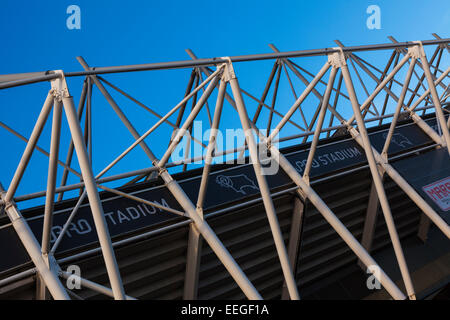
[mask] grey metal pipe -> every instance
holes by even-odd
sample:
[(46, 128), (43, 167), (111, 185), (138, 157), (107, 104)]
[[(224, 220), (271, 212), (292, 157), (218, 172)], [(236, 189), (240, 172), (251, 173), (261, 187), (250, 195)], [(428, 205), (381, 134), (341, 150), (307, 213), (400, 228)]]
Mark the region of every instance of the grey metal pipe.
[(13, 227), (34, 264), (44, 282), (54, 299), (61, 300), (70, 300), (70, 299), (65, 289), (54, 272), (49, 267), (42, 257), (40, 245), (26, 221), (16, 206), (14, 202), (6, 201), (6, 194), (0, 184), (1, 198), (6, 202), (5, 210), (11, 222)]
[(60, 140), (61, 127), (62, 109), (62, 102), (56, 99), (54, 101), (52, 126), (51, 141), (49, 163), (48, 167), (47, 190), (44, 212), (43, 230), (42, 237), (41, 250), (44, 255), (49, 254), (50, 246), (53, 212), (55, 196), (57, 169)]
[(50, 254), (54, 254), (59, 245), (67, 231), (67, 230), (71, 224), (73, 219), (74, 218), (86, 196), (86, 189), (85, 189), (82, 194), (79, 198), (75, 206), (71, 212), (71, 213), (63, 226), (63, 227), (57, 238), (50, 251), (52, 253)]
[(386, 159), (389, 147), (398, 119), (407, 91), (412, 75), (416, 61), (416, 58), (412, 57), (411, 61), (405, 80), (399, 99), (397, 103), (397, 106), (393, 117), (391, 123), (385, 142), (384, 146), (381, 153)]
[(160, 174), (166, 184), (166, 186), (174, 196), (195, 224), (198, 230), (202, 235), (216, 255), (242, 290), (247, 297), (252, 300), (258, 300), (263, 299), (256, 289), (246, 276), (228, 251), (208, 224), (197, 212), (194, 206), (178, 183), (172, 178), (168, 172), (164, 170)]
[[(407, 63), (410, 57), (409, 55), (405, 55), (405, 56), (394, 68), (389, 75), (384, 78), (382, 82), (377, 82), (378, 84), (374, 91), (370, 95), (359, 108), (360, 108), (361, 111), (365, 110), (382, 89), (386, 87), (387, 83), (393, 78), (405, 63)], [(348, 121), (348, 123), (352, 123), (355, 119), (355, 115), (353, 115)]]
[(194, 107), (186, 120), (180, 129), (176, 134), (171, 143), (159, 162), (158, 165), (162, 167), (166, 164), (173, 151), (180, 141), (192, 123), (211, 94), (219, 80), (218, 77), (214, 77), (211, 81), (203, 94)]
[[(81, 119), (87, 94), (87, 80), (85, 79), (82, 89), (78, 106), (77, 113), (79, 121), (81, 121)], [(67, 152), (66, 161), (67, 165), (70, 167), (73, 156), (74, 148), (73, 141), (71, 138), (69, 148)], [(60, 187), (64, 186), (67, 182), (68, 174), (69, 173), (67, 168), (64, 168), (63, 174), (61, 180)], [(57, 199), (58, 202), (62, 200), (64, 195), (64, 192), (60, 192)]]
[(309, 174), (314, 157), (314, 156), (319, 139), (320, 134), (323, 124), (332, 89), (334, 83), (338, 68), (333, 66), (330, 73), (329, 79), (323, 100), (322, 101), (319, 117), (314, 134), (312, 143), (311, 144), (310, 149), (304, 171), (303, 177), (309, 181)]
[[(168, 62), (124, 66), (106, 67), (97, 67), (93, 70), (77, 72), (69, 72), (65, 74), (66, 77), (92, 75), (99, 74), (124, 72), (180, 68), (188, 68), (202, 66), (211, 66), (226, 62), (226, 60), (219, 58), (214, 58), (210, 59), (200, 59), (184, 61)], [(238, 62), (285, 58), (290, 58), (306, 56), (310, 56), (327, 55), (331, 53), (341, 51), (336, 48), (322, 48), (324, 49), (303, 50), (277, 53), (271, 53), (250, 55), (246, 55), (230, 57), (231, 62)], [(343, 48), (343, 52), (350, 52), (393, 49), (410, 47), (417, 44), (414, 42), (404, 42), (400, 43), (390, 43), (374, 45), (356, 46), (351, 46)], [(427, 40), (422, 41), (422, 45), (433, 45), (445, 43), (449, 43), (450, 39), (446, 38), (447, 39)]]
[(330, 67), (330, 63), (327, 61), (311, 82), (309, 84), (298, 98), (289, 110), (281, 120), (273, 131), (268, 138), (268, 143), (270, 143), (283, 127), (293, 114), (314, 88), (317, 83), (328, 70)]
[(293, 181), (302, 191), (316, 208), (356, 255), (367, 267), (372, 266), (378, 267), (380, 271), (379, 274), (373, 274), (377, 279), (394, 299), (404, 300), (405, 297), (395, 284), (379, 266), (355, 238), (329, 208), (311, 187), (305, 183), (297, 171), (281, 153), (273, 146), (270, 148), (273, 159), (278, 162), (280, 166)]
[(211, 125), (210, 137), (207, 149), (204, 168), (202, 174), (197, 203), (197, 208), (203, 208), (204, 201), (206, 192), (212, 159), (213, 154), (216, 147), (216, 138), (221, 116), (226, 88), (227, 83), (225, 81), (221, 81), (219, 86), (219, 90), (217, 98), (215, 111), (214, 113), (212, 127)]
[(47, 96), (41, 111), (37, 120), (34, 127), (29, 140), (14, 175), (12, 180), (9, 186), (5, 197), (5, 201), (8, 202), (13, 198), (19, 184), (34, 150), (38, 140), (41, 134), (51, 109), (53, 102), (53, 96), (51, 90)]
[[(138, 175), (150, 173), (159, 170), (155, 167), (150, 167), (114, 175), (98, 179), (96, 183), (104, 183), (127, 178)], [(432, 131), (427, 133), (437, 144), (441, 144), (441, 140), (434, 130), (425, 123), (420, 117), (413, 112), (411, 115), (415, 122), (425, 133), (427, 128)], [(18, 202), (25, 201), (45, 196), (46, 191), (40, 191), (29, 194), (14, 197), (14, 201)], [(274, 140), (273, 142), (282, 142), (291, 140), (315, 134), (311, 130), (300, 134), (296, 134)], [(56, 193), (59, 193), (69, 191), (83, 187), (84, 183), (83, 182), (56, 188)], [(239, 148), (218, 152), (214, 155), (217, 157), (233, 153), (239, 152), (245, 148), (241, 147)], [(365, 119), (366, 123), (392, 117), (392, 113), (387, 115)], [(338, 125), (321, 130), (321, 132), (325, 132), (348, 127), (345, 125)], [(179, 163), (167, 163), (166, 168), (176, 167), (181, 165), (185, 162), (183, 160)], [(205, 156), (201, 156), (197, 157), (191, 158), (187, 160), (193, 162), (204, 160)], [(430, 109), (435, 107), (432, 105), (421, 107), (416, 109), (417, 111)], [(418, 119), (414, 119), (415, 114)], [(409, 113), (408, 109), (405, 111)]]
[(60, 77), (58, 74), (46, 74), (48, 75), (44, 75), (18, 80), (9, 81), (0, 83), (0, 90), (3, 89), (9, 88), (31, 84), (46, 81), (50, 81), (56, 79)]
[[(95, 75), (91, 77), (94, 82), (115, 112), (126, 126), (135, 139), (138, 139), (140, 136), (132, 125), (109, 93)], [(90, 69), (85, 60), (81, 57), (77, 57), (77, 59), (82, 66), (88, 71)], [(150, 157), (150, 151), (146, 144), (142, 142), (140, 145), (144, 152)]]
[[(254, 139), (250, 125), (248, 115), (241, 94), (237, 78), (233, 75), (229, 81), (233, 94), (239, 116), (250, 153), (250, 155), (259, 187), (263, 200), (266, 213), (272, 233), (282, 269), (286, 283), (288, 287), (289, 293), (292, 300), (299, 300), (300, 298), (294, 276), (290, 265), (288, 256), (284, 241), (274, 207), (267, 182), (262, 169), (255, 140)], [(229, 68), (233, 68), (230, 62), (225, 71), (234, 75), (234, 71), (227, 69)]]
[(432, 74), (431, 74), (427, 58), (423, 49), (421, 46), (422, 55), (420, 59), (422, 63), (424, 72), (427, 80), (429, 89), (432, 97), (433, 103), (435, 106), (435, 112), (442, 131), (443, 139), (445, 142), (449, 154), (450, 156), (450, 133), (442, 109), (441, 105), (435, 85)]
[(116, 299), (124, 299), (125, 294), (114, 252), (111, 244), (111, 240), (103, 210), (98, 193), (89, 159), (88, 157), (81, 130), (73, 103), (72, 97), (64, 97), (63, 100), (64, 107), (72, 136), (83, 178), (91, 209), (100, 244), (102, 248), (102, 253), (104, 258), (107, 271), (113, 292)]
[[(341, 65), (341, 72), (342, 72), (353, 110), (354, 116), (353, 116), (357, 121), (359, 134), (361, 137), (366, 156), (370, 169), (373, 181), (376, 188), (381, 207), (385, 218), (386, 223), (403, 279), (409, 297), (415, 300), (415, 294), (408, 268), (406, 262), (398, 235), (384, 188), (373, 153), (370, 142), (361, 113), (361, 110), (358, 103), (351, 78), (346, 64)], [(353, 128), (355, 135), (358, 135), (355, 129)]]

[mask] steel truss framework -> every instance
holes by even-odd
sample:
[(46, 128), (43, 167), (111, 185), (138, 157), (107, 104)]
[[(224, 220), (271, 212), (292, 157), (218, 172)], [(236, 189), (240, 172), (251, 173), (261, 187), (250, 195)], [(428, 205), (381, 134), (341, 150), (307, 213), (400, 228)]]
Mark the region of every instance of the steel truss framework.
[[(91, 68), (82, 57), (77, 58), (85, 71), (64, 73), (61, 69), (50, 72), (0, 76), (0, 89), (50, 80), (51, 86), (29, 140), (25, 138), (2, 122), (3, 127), (28, 142), (9, 187), (1, 192), (1, 204), (36, 268), (22, 274), (38, 273), (39, 298), (45, 298), (48, 291), (54, 299), (70, 299), (74, 294), (63, 285), (61, 279), (73, 276), (61, 269), (54, 255), (59, 244), (84, 199), (88, 198), (98, 237), (102, 252), (111, 288), (80, 278), (81, 285), (117, 299), (134, 299), (125, 293), (98, 191), (100, 189), (186, 217), (190, 227), (184, 294), (185, 299), (196, 299), (202, 240), (206, 241), (241, 289), (249, 299), (263, 299), (203, 216), (203, 205), (213, 158), (224, 154), (240, 152), (239, 157), (247, 150), (252, 163), (284, 277), (283, 298), (300, 299), (293, 271), (299, 240), (298, 230), (303, 212), (303, 201), (296, 202), (292, 223), (289, 244), (285, 246), (272, 199), (260, 159), (259, 146), (264, 145), (270, 152), (270, 161), (276, 162), (292, 181), (299, 198), (312, 204), (353, 251), (364, 267), (379, 266), (369, 254), (378, 204), (381, 206), (406, 290), (402, 292), (383, 270), (373, 274), (394, 299), (415, 299), (415, 291), (383, 185), (383, 177), (388, 176), (401, 188), (422, 211), (421, 234), (425, 234), (431, 221), (449, 238), (450, 230), (448, 225), (389, 163), (388, 151), (399, 116), (408, 116), (434, 141), (437, 148), (447, 148), (450, 143), (449, 125), (443, 106), (449, 95), (448, 88), (449, 66), (444, 70), (439, 69), (442, 55), (449, 52), (449, 39), (441, 39), (436, 34), (433, 40), (400, 43), (391, 38), (392, 44), (347, 47), (337, 41), (338, 47), (315, 50), (280, 52), (271, 44), (274, 53), (266, 54), (208, 59), (198, 59), (191, 50), (187, 51), (193, 60), (128, 66)], [(373, 183), (361, 244), (336, 216), (310, 185), (309, 176), (319, 139), (345, 131), (364, 149)], [(193, 68), (183, 99), (163, 116), (105, 79), (102, 74), (166, 69)], [(91, 105), (93, 85), (98, 88), (135, 140), (132, 144), (95, 176), (92, 167), (92, 128)], [(202, 109), (207, 110), (211, 131), (207, 146), (193, 136), (186, 143), (197, 143), (206, 149), (197, 203), (193, 203), (167, 169), (181, 165), (185, 171), (189, 162), (195, 160), (188, 157), (181, 163), (169, 163), (169, 158)], [(174, 210), (103, 185), (108, 182), (130, 177), (128, 184), (148, 180), (156, 175), (162, 178), (166, 187), (184, 210)], [(237, 62), (275, 59), (274, 63), (260, 100), (240, 87), (235, 69)], [(245, 133), (245, 147), (216, 153), (216, 140), (225, 100), (237, 111), (239, 122)], [(14, 196), (32, 154), (36, 149), (49, 157), (47, 189), (33, 194)], [(277, 141), (300, 139), (311, 142), (307, 163), (301, 176), (274, 144), (281, 131), (288, 123), (292, 125), (300, 132)], [(108, 91), (104, 85), (112, 88), (158, 117), (158, 121), (141, 136)], [(54, 203), (62, 200), (65, 192), (79, 189), (81, 194), (54, 245), (49, 245)], [(16, 202), (45, 196), (45, 203), (42, 245), (37, 240), (17, 206)], [(108, 171), (139, 144), (154, 166), (146, 169), (105, 177)], [(164, 155), (158, 159), (144, 139), (164, 123), (170, 125), (174, 130)], [(376, 122), (380, 125), (385, 118), (392, 121), (381, 154), (371, 145), (366, 128), (366, 124)], [(281, 73), (286, 75), (296, 102), (287, 111), (275, 109)], [(377, 50), (393, 50), (383, 70), (378, 68), (359, 56), (359, 52), (368, 52)], [(58, 159), (63, 113), (69, 123), (71, 142), (65, 162)], [(310, 56), (322, 56), (326, 60), (319, 72), (312, 74), (292, 59)], [(65, 78), (78, 76), (85, 78), (77, 111)], [(53, 110), (50, 152), (45, 151), (36, 145), (51, 111)], [(308, 122), (303, 103), (311, 93), (320, 101)], [(421, 118), (429, 108), (435, 111), (439, 129), (438, 133)], [(339, 99), (345, 99), (352, 108), (352, 116), (347, 119), (337, 109)], [(367, 97), (362, 104), (358, 100), (350, 67), (352, 67), (360, 85)], [(243, 94), (258, 103), (255, 114), (251, 118), (244, 102)], [(263, 108), (268, 109), (269, 117), (265, 127), (256, 126)], [(356, 66), (375, 82), (375, 88), (371, 93)], [(298, 78), (306, 87), (299, 96), (290, 74)], [(374, 100), (382, 91), (386, 92), (382, 109), (376, 108)], [(69, 172), (83, 180), (79, 184), (66, 185)], [(404, 82), (395, 79), (396, 74), (409, 63)], [(218, 90), (214, 110), (207, 103), (214, 90)], [(58, 164), (63, 167), (61, 186), (57, 186), (56, 178)], [(396, 102), (395, 113), (388, 114), (387, 104), (391, 98)], [(75, 151), (81, 172), (75, 170), (70, 166)], [(435, 46), (434, 54), (428, 59), (423, 46)], [(392, 88), (394, 84), (402, 87), (398, 97)], [(295, 122), (294, 115), (298, 110), (302, 124)], [(410, 86), (413, 75), (418, 80), (414, 89)], [(271, 103), (265, 103), (271, 89), (273, 94)], [(84, 111), (85, 115), (84, 133), (80, 123)], [(177, 121), (173, 123), (168, 119), (178, 112)], [(259, 131), (266, 128), (273, 130), (266, 135)], [(319, 85), (327, 86), (323, 94), (318, 90)], [(15, 275), (1, 283), (17, 279), (21, 275)], [(275, 115), (281, 119), (275, 126)], [(328, 73), (328, 82), (322, 79)], [(190, 112), (186, 106), (192, 102)], [(438, 97), (438, 89), (444, 92)], [(328, 115), (329, 123), (325, 124)]]

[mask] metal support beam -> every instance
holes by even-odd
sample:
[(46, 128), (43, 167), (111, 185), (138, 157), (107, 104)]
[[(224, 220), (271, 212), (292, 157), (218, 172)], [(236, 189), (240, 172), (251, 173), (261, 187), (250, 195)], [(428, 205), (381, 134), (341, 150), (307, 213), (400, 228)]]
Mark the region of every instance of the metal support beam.
[(63, 103), (69, 125), (82, 174), (92, 213), (99, 240), (107, 271), (115, 299), (119, 299), (123, 300), (125, 296), (123, 286), (115, 256), (111, 243), (111, 238), (108, 230), (106, 221), (91, 167), (83, 137), (71, 96), (68, 95), (63, 97)]
[(300, 298), (298, 292), (296, 284), (288, 258), (286, 249), (274, 206), (270, 195), (270, 191), (261, 166), (258, 150), (253, 134), (248, 116), (241, 93), (239, 85), (231, 63), (230, 61), (226, 66), (225, 73), (226, 80), (229, 81), (233, 94), (236, 106), (247, 143), (258, 184), (263, 200), (264, 205), (272, 233), (279, 258), (284, 276), (287, 284), (291, 299), (296, 300)]
[(392, 297), (395, 299), (404, 300), (405, 296), (394, 283), (367, 252), (338, 218), (334, 214), (317, 194), (302, 178), (298, 172), (286, 158), (273, 145), (270, 149), (272, 157), (292, 180), (301, 190), (301, 192), (298, 191), (300, 196), (305, 195), (322, 215), (325, 219), (346, 243), (357, 256), (362, 261), (366, 267), (373, 266), (377, 267), (380, 272), (374, 275)]
[[(306, 206), (302, 200), (301, 201), (297, 193), (294, 197), (294, 205), (291, 222), (291, 227), (289, 235), (288, 252), (288, 256), (290, 264), (294, 273), (294, 277), (295, 279), (301, 244), (302, 233), (304, 222), (305, 210)], [(289, 299), (289, 293), (286, 281), (284, 281), (283, 284), (281, 299), (285, 300)]]
[[(183, 299), (188, 300), (197, 299), (199, 270), (201, 261), (202, 243), (201, 235), (194, 223), (190, 224), (189, 232), (187, 258), (185, 279)], [(209, 178), (210, 168), (214, 151), (216, 148), (216, 138), (223, 107), (224, 97), (226, 89), (226, 82), (221, 81), (219, 87), (217, 99), (209, 141), (207, 149), (206, 157), (201, 179), (196, 209), (201, 218), (203, 219), (203, 207)]]
[(23, 154), (14, 175), (12, 180), (8, 188), (5, 198), (5, 202), (8, 202), (12, 200), (20, 182), (30, 159), (35, 148), (38, 140), (45, 124), (52, 107), (53, 103), (53, 96), (52, 92), (49, 92), (40, 113)]
[[(378, 195), (374, 183), (372, 182), (370, 190), (369, 199), (365, 217), (363, 231), (361, 240), (361, 244), (370, 254), (374, 235), (376, 230), (377, 220), (378, 211), (380, 206), (379, 205)], [(360, 260), (358, 263), (365, 273), (365, 266)]]
[(59, 280), (57, 275), (54, 271), (50, 269), (48, 264), (43, 258), (41, 254), (41, 249), (39, 243), (22, 215), (13, 201), (6, 201), (6, 193), (0, 183), (1, 199), (6, 202), (5, 209), (6, 213), (11, 221), (13, 227), (40, 275), (45, 283), (53, 298), (57, 300), (70, 300), (70, 299), (64, 287)]
[(52, 127), (51, 142), (47, 186), (46, 203), (45, 203), (43, 227), (42, 242), (42, 253), (44, 256), (49, 253), (52, 224), (52, 220), (54, 203), (57, 171), (57, 163), (59, 150), (61, 126), (62, 110), (62, 102), (55, 99), (53, 111), (53, 118)]
[(343, 75), (345, 84), (350, 98), (353, 111), (358, 127), (359, 134), (363, 141), (363, 146), (365, 150), (366, 157), (369, 164), (373, 181), (375, 185), (380, 203), (386, 222), (395, 253), (407, 292), (410, 299), (415, 299), (415, 294), (408, 268), (406, 263), (398, 234), (396, 230), (394, 222), (382, 181), (373, 153), (370, 142), (361, 113), (360, 107), (358, 102), (349, 71), (344, 59), (344, 54), (341, 52), (341, 59), (342, 63), (340, 67)]

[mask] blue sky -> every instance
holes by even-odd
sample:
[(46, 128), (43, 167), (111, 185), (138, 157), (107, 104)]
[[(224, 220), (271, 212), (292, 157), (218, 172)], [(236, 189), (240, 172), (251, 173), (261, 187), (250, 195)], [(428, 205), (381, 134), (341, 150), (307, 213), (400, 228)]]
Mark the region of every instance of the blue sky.
[[(336, 46), (332, 40), (338, 39), (348, 46), (389, 42), (387, 36), (392, 35), (400, 41), (432, 39), (431, 33), (435, 32), (443, 37), (448, 37), (450, 28), (450, 4), (448, 0), (370, 1), (192, 1), (46, 1), (2, 0), (0, 4), (0, 29), (2, 45), (0, 52), (0, 74), (62, 69), (68, 72), (82, 69), (74, 57), (82, 55), (92, 67), (157, 62), (190, 59), (184, 50), (189, 47), (200, 57), (226, 56), (270, 52), (269, 43), (274, 43), (281, 51), (319, 48)], [(182, 98), (190, 70), (162, 71), (105, 76), (106, 78), (162, 114), (167, 111)], [(134, 140), (122, 127), (97, 90), (93, 92), (94, 120), (94, 170), (98, 172)], [(48, 82), (0, 91), (0, 119), (28, 138), (49, 86)], [(4, 186), (8, 186), (25, 144), (0, 127), (4, 156), (0, 157), (0, 180)], [(259, 97), (271, 67), (270, 61), (239, 66), (237, 72), (242, 86)], [(45, 189), (47, 158), (36, 153), (17, 193), (21, 194)], [(142, 133), (156, 121), (116, 94), (117, 101), (136, 124), (137, 129)], [(110, 173), (116, 173), (150, 166), (140, 150), (136, 150)], [(66, 27), (67, 7), (74, 4), (81, 8), (81, 30), (70, 30)], [(366, 25), (367, 16), (366, 9), (369, 5), (378, 5), (381, 10), (381, 30), (369, 30)], [(170, 127), (150, 139), (158, 156), (165, 150)], [(82, 79), (69, 79), (69, 86), (76, 103), (78, 102)], [(64, 160), (67, 148), (67, 126), (63, 121), (63, 136), (59, 159)], [(48, 150), (49, 146), (50, 127), (48, 124), (38, 144)], [(323, 62), (323, 58), (309, 60), (306, 64), (315, 73)], [(223, 126), (234, 126), (232, 118), (225, 118)], [(214, 95), (209, 104), (213, 108)]]

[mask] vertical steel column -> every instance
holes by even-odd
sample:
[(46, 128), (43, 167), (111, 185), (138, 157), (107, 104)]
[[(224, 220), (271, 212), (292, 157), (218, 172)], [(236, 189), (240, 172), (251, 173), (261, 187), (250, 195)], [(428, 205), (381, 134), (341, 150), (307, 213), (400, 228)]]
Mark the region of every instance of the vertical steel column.
[[(369, 200), (365, 218), (362, 236), (361, 241), (361, 245), (370, 253), (372, 245), (374, 235), (376, 230), (377, 218), (379, 207), (379, 201), (375, 185), (372, 181), (369, 197)], [(363, 264), (359, 260), (359, 265), (363, 268)]]
[(242, 98), (238, 81), (235, 75), (231, 61), (226, 65), (225, 74), (226, 80), (229, 81), (233, 94), (239, 116), (244, 132), (249, 150), (252, 163), (263, 200), (264, 205), (271, 229), (277, 251), (285, 279), (287, 284), (291, 299), (300, 299), (297, 288), (297, 287), (289, 261), (286, 249), (274, 206), (270, 195), (270, 191), (261, 166), (257, 148), (249, 121), (248, 115)]
[(192, 123), (211, 94), (215, 87), (218, 82), (218, 77), (214, 77), (211, 81), (203, 94), (192, 109), (191, 112), (180, 129), (176, 134), (171, 143), (164, 154), (159, 162), (159, 166), (164, 166), (167, 162), (175, 148), (181, 140), (191, 124)]
[(61, 126), (62, 104), (57, 98), (54, 101), (53, 115), (52, 128), (50, 153), (48, 170), (47, 189), (44, 213), (42, 241), (41, 248), (42, 246), (42, 253), (44, 256), (48, 254), (50, 249), (50, 242), (52, 225), (52, 221), (55, 193), (57, 170), (57, 165), (59, 150)]
[(417, 234), (417, 235), (422, 242), (426, 243), (428, 236), (428, 232), (431, 225), (431, 221), (427, 216), (426, 214), (422, 213), (420, 218), (418, 231)]
[(411, 279), (397, 232), (384, 188), (373, 153), (370, 142), (361, 113), (360, 107), (356, 95), (348, 68), (345, 59), (343, 51), (341, 54), (341, 59), (342, 63), (340, 67), (342, 72), (352, 106), (355, 118), (358, 126), (358, 130), (361, 137), (372, 176), (388, 229), (394, 249), (400, 269), (407, 292), (410, 299), (415, 299), (415, 294)]
[[(411, 118), (419, 128), (438, 144), (445, 145), (444, 141), (441, 138), (436, 132), (436, 131), (429, 126), (424, 120), (413, 111), (415, 107), (408, 108), (407, 106), (403, 105), (404, 110), (408, 112)], [(382, 81), (379, 81), (377, 77), (370, 71), (364, 65), (360, 64), (361, 68), (378, 84), (374, 92), (371, 96), (373, 99), (377, 93), (381, 90), (385, 91), (396, 101), (398, 101), (398, 97), (389, 89), (385, 82), (386, 78)], [(397, 67), (397, 70), (401, 64), (402, 65), (409, 59), (407, 54), (397, 66), (391, 72), (391, 75)], [(354, 115), (347, 123), (352, 123), (354, 119)], [(364, 102), (363, 107), (367, 104)], [(356, 60), (357, 64), (360, 61)], [(421, 99), (420, 97), (418, 101)], [(366, 102), (369, 100), (368, 98)]]
[(87, 137), (88, 137), (86, 145), (87, 147), (89, 158), (92, 165), (92, 157), (93, 159), (92, 150), (93, 150), (92, 143), (92, 86), (92, 81), (90, 77), (86, 78), (88, 79), (86, 110), (87, 128)]
[[(87, 82), (88, 84), (87, 77), (84, 81), (84, 82), (79, 102), (78, 106), (77, 115), (79, 120), (81, 120), (87, 93)], [(70, 167), (73, 156), (74, 149), (73, 140), (71, 139), (65, 162)], [(61, 180), (60, 186), (64, 186), (66, 184), (69, 172), (67, 168), (64, 168), (63, 174)], [(58, 202), (62, 200), (64, 195), (64, 192), (60, 192), (57, 199)]]
[(328, 60), (310, 83), (309, 83), (305, 89), (279, 123), (270, 135), (268, 139), (268, 144), (276, 136), (286, 123), (301, 104), (307, 97), (311, 92), (311, 91), (315, 91), (315, 87), (322, 77), (328, 70), (330, 67)]
[[(291, 222), (291, 227), (289, 235), (288, 252), (288, 257), (294, 273), (294, 278), (296, 278), (296, 273), (299, 256), (301, 245), (301, 239), (303, 227), (303, 223), (305, 212), (306, 205), (303, 202), (296, 194), (294, 197), (294, 205)], [(289, 293), (286, 282), (284, 280), (283, 285), (281, 299), (285, 300), (289, 299)]]
[[(137, 139), (141, 136), (138, 133), (126, 117), (115, 101), (95, 75), (90, 77), (94, 82), (94, 83), (101, 92), (115, 112), (126, 126), (135, 139)], [(147, 145), (142, 141), (139, 145), (149, 157), (151, 153)], [(77, 59), (82, 66), (85, 70), (89, 70), (89, 67), (85, 61), (82, 57), (77, 57)]]
[[(54, 100), (52, 126), (51, 141), (49, 159), (47, 183), (47, 189), (45, 202), (43, 226), (41, 248), (42, 255), (49, 268), (51, 267), (50, 262), (51, 257), (49, 257), (50, 244), (53, 216), (53, 212), (55, 196), (56, 181), (60, 139), (62, 110), (62, 104), (60, 98), (56, 97)], [(36, 298), (42, 300), (49, 300), (49, 293), (45, 285), (44, 279), (38, 274), (36, 278)], [(51, 83), (59, 83), (59, 79)]]
[(68, 95), (63, 97), (63, 103), (70, 129), (73, 139), (75, 148), (83, 178), (91, 209), (101, 248), (110, 282), (115, 299), (125, 300), (125, 294), (119, 270), (111, 242), (111, 239), (95, 182), (94, 177), (84, 141), (80, 126), (74, 106), (72, 97)]

